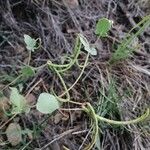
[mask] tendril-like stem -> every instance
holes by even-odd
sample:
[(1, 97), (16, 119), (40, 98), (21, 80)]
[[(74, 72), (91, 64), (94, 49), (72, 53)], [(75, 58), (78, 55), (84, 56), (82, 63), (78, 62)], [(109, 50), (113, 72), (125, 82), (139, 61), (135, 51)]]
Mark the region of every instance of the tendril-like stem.
[[(126, 125), (138, 123), (144, 120), (150, 116), (150, 109), (148, 108), (144, 114), (137, 118), (132, 120), (126, 121), (118, 121), (105, 118), (100, 116), (96, 114), (95, 115), (98, 120), (99, 121), (103, 121), (110, 124), (119, 125)], [(94, 114), (93, 111), (94, 111), (93, 108), (90, 103), (87, 103), (87, 108), (84, 106), (83, 108), (85, 112), (91, 115), (91, 111), (93, 115)]]
[(88, 54), (85, 61), (82, 69), (80, 74), (76, 80), (71, 86), (68, 90), (67, 88), (67, 91), (66, 91), (59, 96), (60, 97), (64, 96), (66, 93), (67, 92), (68, 92), (74, 87), (81, 77), (84, 72), (85, 68), (86, 68), (89, 56), (89, 52)]
[(94, 123), (93, 128), (92, 139), (91, 143), (90, 143), (83, 149), (86, 150), (91, 150), (92, 148), (95, 144), (97, 139), (99, 126), (98, 125), (98, 121), (97, 117), (93, 108), (90, 104), (91, 103), (87, 103), (87, 107), (89, 108), (83, 107), (83, 110), (87, 112), (90, 116)]
[(85, 103), (87, 104), (82, 106), (84, 112), (85, 111), (93, 121), (95, 126), (94, 128), (93, 126), (93, 134), (92, 138), (93, 136), (91, 143), (83, 150), (90, 150), (94, 145), (95, 144), (98, 133), (98, 121), (102, 121), (110, 124), (117, 125), (126, 125), (133, 124), (141, 122), (147, 118), (149, 117), (150, 113), (150, 109), (147, 109), (147, 110), (144, 114), (137, 118), (132, 120), (126, 121), (121, 121), (111, 120), (100, 116), (96, 114), (91, 104), (89, 103)]
[(65, 90), (67, 95), (67, 99), (63, 99), (57, 96), (57, 98), (61, 101), (66, 102), (70, 101), (70, 95), (67, 88), (66, 84), (65, 84), (64, 80), (56, 68), (53, 68), (58, 76)]
[(79, 55), (80, 54), (81, 46), (82, 45), (80, 41), (79, 36), (77, 36), (76, 43), (75, 45), (74, 52), (73, 56), (67, 58), (69, 58), (69, 63), (67, 64), (62, 64), (62, 65), (51, 63), (53, 62), (49, 61), (46, 63), (51, 67), (57, 68), (57, 71), (61, 73), (66, 71), (70, 69), (76, 62)]
[(98, 115), (96, 115), (96, 116), (99, 121), (103, 121), (109, 123), (109, 124), (120, 125), (126, 125), (138, 123), (146, 119), (150, 114), (150, 110), (148, 108), (147, 111), (141, 116), (135, 119), (127, 121), (118, 121), (107, 119)]

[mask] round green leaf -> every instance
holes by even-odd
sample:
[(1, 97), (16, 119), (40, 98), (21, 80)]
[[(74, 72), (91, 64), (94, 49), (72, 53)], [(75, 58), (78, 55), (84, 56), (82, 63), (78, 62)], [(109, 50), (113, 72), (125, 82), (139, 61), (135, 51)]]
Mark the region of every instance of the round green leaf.
[(56, 110), (60, 107), (59, 104), (59, 103), (55, 96), (52, 95), (48, 93), (41, 93), (38, 99), (36, 106), (37, 110), (38, 110), (42, 113), (46, 114), (50, 114)]
[(99, 20), (96, 26), (96, 28), (95, 33), (100, 36), (103, 37), (107, 36), (108, 31), (110, 30), (113, 22), (112, 21), (105, 18), (103, 18)]
[(26, 66), (22, 68), (21, 71), (23, 76), (26, 77), (31, 77), (35, 75), (35, 72), (32, 67), (28, 66)]

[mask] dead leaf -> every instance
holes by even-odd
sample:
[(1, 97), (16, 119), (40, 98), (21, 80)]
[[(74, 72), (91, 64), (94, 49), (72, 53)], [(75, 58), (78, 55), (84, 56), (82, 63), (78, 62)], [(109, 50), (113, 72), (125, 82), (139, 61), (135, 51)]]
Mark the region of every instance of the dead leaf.
[(22, 140), (21, 128), (19, 124), (15, 123), (10, 123), (6, 130), (6, 134), (8, 141), (12, 144), (10, 145), (15, 146), (19, 144)]
[(0, 98), (0, 118), (3, 118), (4, 114), (4, 111), (6, 111), (10, 108), (9, 103), (9, 99), (5, 97), (1, 97), (3, 98)]
[(30, 94), (26, 97), (27, 104), (30, 105), (30, 106), (35, 104), (36, 102), (36, 98), (32, 93)]
[(62, 120), (63, 115), (62, 114), (58, 112), (54, 117), (54, 123), (57, 124)]
[(65, 0), (65, 1), (68, 5), (70, 8), (75, 8), (79, 6), (79, 4), (78, 0)]
[(4, 146), (8, 143), (6, 142), (5, 142), (3, 138), (0, 136), (0, 146)]

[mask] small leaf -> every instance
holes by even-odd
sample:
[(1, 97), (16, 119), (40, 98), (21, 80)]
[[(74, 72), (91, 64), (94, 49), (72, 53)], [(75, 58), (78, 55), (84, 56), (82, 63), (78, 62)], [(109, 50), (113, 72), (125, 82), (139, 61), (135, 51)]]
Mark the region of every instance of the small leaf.
[(103, 18), (99, 20), (96, 26), (96, 28), (95, 33), (100, 36), (102, 37), (106, 37), (109, 30), (110, 30), (113, 23), (112, 21), (105, 18)]
[(36, 48), (36, 40), (32, 38), (28, 35), (25, 34), (24, 37), (24, 42), (26, 43), (26, 47), (29, 51), (33, 51), (33, 53)]
[(26, 66), (22, 68), (21, 71), (23, 76), (26, 77), (31, 77), (35, 75), (35, 71), (31, 68), (33, 67), (27, 66)]
[(84, 47), (85, 47), (89, 48), (89, 43), (87, 39), (85, 38), (86, 37), (81, 34), (79, 34), (80, 40)]
[(19, 93), (17, 89), (15, 88), (11, 88), (10, 100), (13, 106), (12, 111), (11, 110), (12, 114), (24, 113), (24, 112), (28, 113), (30, 110), (30, 109), (26, 102), (25, 98), (21, 95)]
[(92, 47), (90, 47), (90, 54), (94, 56), (97, 55), (97, 51), (96, 48)]
[(6, 130), (6, 133), (8, 141), (10, 142), (12, 146), (15, 146), (19, 144), (22, 140), (21, 128), (19, 124), (15, 123), (10, 123)]
[(63, 116), (59, 111), (54, 117), (53, 120), (54, 118), (54, 123), (57, 124), (62, 120)]
[(97, 55), (97, 50), (93, 47), (91, 47), (87, 39), (81, 34), (79, 34), (80, 40), (84, 47), (84, 49), (92, 55)]
[(3, 81), (11, 82), (15, 80), (16, 78), (17, 77), (13, 76), (5, 74), (3, 79), (5, 80)]
[(50, 114), (56, 110), (60, 107), (59, 104), (59, 103), (55, 96), (52, 95), (48, 93), (41, 93), (38, 99), (36, 106), (37, 110), (38, 110), (42, 113), (46, 114)]

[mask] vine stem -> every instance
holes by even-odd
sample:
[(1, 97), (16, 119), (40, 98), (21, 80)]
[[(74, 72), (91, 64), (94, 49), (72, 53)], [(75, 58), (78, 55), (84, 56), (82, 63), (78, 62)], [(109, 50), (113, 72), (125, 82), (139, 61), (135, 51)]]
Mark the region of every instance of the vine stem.
[(83, 111), (85, 111), (93, 120), (94, 122), (93, 133), (94, 131), (92, 141), (84, 150), (90, 150), (94, 145), (95, 144), (98, 133), (98, 121), (103, 121), (110, 124), (117, 125), (126, 125), (138, 123), (144, 120), (148, 117), (149, 117), (150, 113), (150, 109), (146, 109), (148, 110), (141, 116), (135, 119), (127, 121), (119, 121), (107, 119), (96, 114), (91, 104), (89, 103), (84, 103), (86, 104), (82, 105)]
[(57, 100), (60, 100), (62, 102), (68, 102), (79, 105), (82, 105), (82, 103), (77, 102), (70, 100), (70, 95), (66, 85), (62, 77), (59, 72), (58, 72), (56, 68), (54, 68), (54, 69), (62, 83), (63, 86), (65, 90), (65, 92), (67, 95), (67, 99), (64, 99), (60, 97), (55, 94), (55, 97), (59, 99)]
[(74, 57), (68, 66), (68, 67), (65, 68), (61, 70), (58, 71), (60, 72), (64, 72), (68, 70), (75, 64), (78, 57), (79, 56), (82, 44), (80, 41), (79, 36), (77, 36), (76, 42), (74, 50), (74, 56), (73, 54)]
[(46, 63), (49, 65), (56, 68), (57, 67), (61, 68), (68, 67), (70, 64), (72, 60), (70, 60), (70, 63), (66, 64), (61, 64), (63, 65), (57, 64), (53, 64), (50, 60)]
[[(60, 73), (64, 72), (70, 69), (75, 63), (76, 62), (79, 55), (80, 54), (81, 46), (82, 45), (80, 41), (79, 36), (77, 36), (76, 43), (75, 44), (74, 53), (72, 57), (68, 57), (69, 59), (69, 63), (67, 64), (62, 64), (62, 65), (51, 63), (53, 62), (49, 61), (46, 63), (51, 67), (55, 68), (59, 68), (61, 70), (56, 70)], [(73, 56), (73, 60), (72, 58)]]
[(73, 88), (79, 80), (84, 72), (85, 68), (86, 68), (89, 57), (89, 53), (88, 53), (84, 64), (82, 70), (80, 74), (74, 83), (73, 83), (71, 87), (67, 89), (64, 93), (63, 93), (58, 97), (62, 97), (63, 96)]
[(29, 51), (29, 56), (27, 65), (29, 66), (30, 65), (31, 55), (31, 51)]
[(91, 143), (90, 143), (83, 149), (86, 150), (91, 150), (92, 148), (95, 144), (97, 139), (99, 127), (98, 124), (98, 120), (93, 107), (89, 104), (91, 103), (87, 103), (88, 108), (85, 108), (83, 107), (86, 112), (89, 113), (94, 122), (93, 128), (92, 139)]
[(94, 110), (90, 103), (86, 103), (87, 107), (87, 109), (84, 105), (83, 107), (84, 111), (89, 114), (91, 115), (91, 111), (93, 116), (93, 114), (95, 115), (95, 116), (98, 120), (99, 121), (103, 121), (110, 124), (119, 125), (126, 125), (138, 123), (144, 120), (148, 117), (149, 117), (150, 113), (150, 109), (148, 108), (144, 114), (137, 118), (132, 120), (126, 121), (118, 121), (105, 118), (98, 115), (93, 113), (93, 111), (94, 113)]
[[(58, 76), (65, 90), (64, 94), (63, 92), (60, 96), (57, 96), (55, 93), (55, 95), (58, 99), (59, 100), (63, 102), (68, 102), (73, 103), (78, 105), (82, 105), (83, 104), (78, 102), (72, 101), (70, 100), (70, 96), (69, 91), (74, 87), (81, 77), (84, 72), (85, 68), (87, 65), (88, 60), (89, 56), (89, 53), (88, 53), (85, 61), (81, 72), (77, 79), (76, 80), (73, 84), (68, 90), (64, 80), (61, 75), (60, 72), (62, 72), (66, 71), (72, 67), (73, 64), (74, 66), (74, 62), (75, 64), (80, 53), (81, 47), (82, 45), (80, 41), (79, 36), (78, 36), (76, 40), (75, 48), (73, 56), (75, 57), (72, 60), (71, 59), (69, 64), (61, 65), (54, 64), (50, 61), (47, 62), (47, 64), (48, 64), (50, 68), (54, 69), (54, 70)], [(62, 97), (66, 94), (67, 94), (67, 99), (63, 99)], [(59, 67), (60, 68), (66, 67), (66, 68), (59, 70), (55, 69)]]
[(59, 99), (64, 102), (68, 102), (70, 100), (70, 96), (68, 91), (67, 88), (67, 87), (62, 77), (56, 68), (53, 68), (61, 81), (62, 84), (65, 90), (67, 95), (67, 99), (63, 99), (58, 96), (56, 97)]
[(135, 119), (127, 121), (118, 121), (107, 119), (98, 115), (96, 115), (96, 116), (99, 121), (103, 121), (109, 123), (109, 124), (122, 125), (126, 125), (138, 123), (146, 119), (150, 114), (150, 109), (146, 109), (148, 110), (141, 116)]

